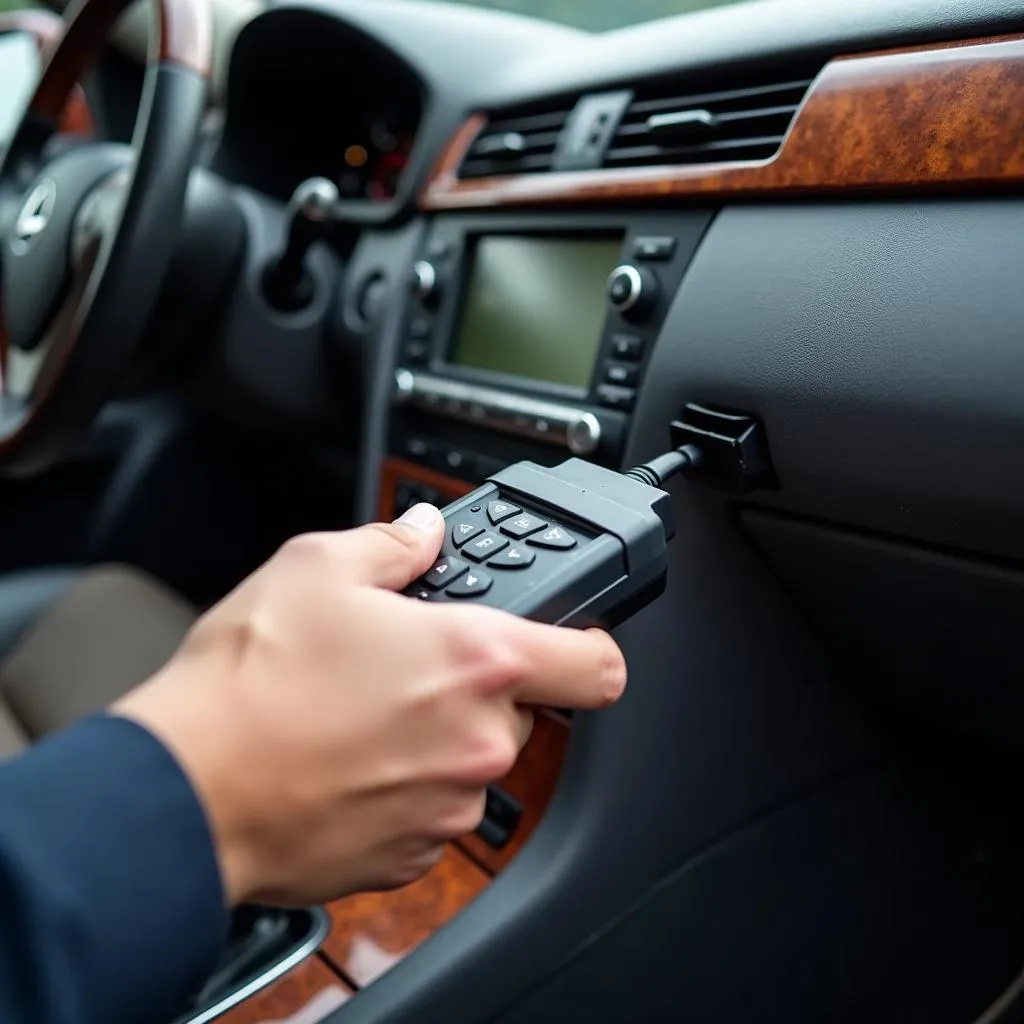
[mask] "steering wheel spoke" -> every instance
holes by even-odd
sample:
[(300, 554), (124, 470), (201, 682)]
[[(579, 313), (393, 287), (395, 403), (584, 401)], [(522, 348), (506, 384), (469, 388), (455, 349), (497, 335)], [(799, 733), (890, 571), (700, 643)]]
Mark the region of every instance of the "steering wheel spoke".
[(126, 5), (126, 0), (82, 0), (53, 50), (0, 166), (0, 362), (3, 402), (0, 418), (0, 470), (32, 471), (54, 462), (78, 439), (100, 407), (114, 393), (138, 347), (173, 254), (196, 139), (204, 116), (211, 41), (210, 11), (205, 0), (156, 0), (146, 84), (131, 148), (74, 141), (57, 134), (63, 113), (83, 74), (99, 55), (107, 35)]

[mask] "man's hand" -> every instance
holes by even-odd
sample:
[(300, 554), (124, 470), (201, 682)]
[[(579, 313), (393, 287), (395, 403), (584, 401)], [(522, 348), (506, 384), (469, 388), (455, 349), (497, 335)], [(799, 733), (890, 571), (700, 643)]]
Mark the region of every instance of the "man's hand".
[(144, 725), (176, 755), (203, 802), (213, 831), (228, 901), (309, 904), (364, 890), (400, 886), (422, 875), (437, 861), (445, 842), (473, 830), (482, 818), (486, 786), (508, 773), (530, 732), (532, 704), (594, 709), (614, 702), (625, 688), (625, 662), (611, 638), (598, 631), (582, 632), (536, 624), (481, 606), (430, 605), (395, 594), (431, 566), (443, 539), (443, 520), (435, 508), (420, 504), (394, 524), (296, 538), (197, 623), (174, 658), (158, 675), (117, 703), (112, 710)]

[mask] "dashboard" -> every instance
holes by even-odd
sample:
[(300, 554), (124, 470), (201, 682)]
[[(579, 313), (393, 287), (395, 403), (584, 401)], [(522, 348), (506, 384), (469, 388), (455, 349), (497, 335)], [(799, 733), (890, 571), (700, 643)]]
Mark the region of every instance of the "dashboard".
[[(988, 1012), (1009, 991), (1020, 1010), (1024, 907), (1017, 884), (1019, 818), (1000, 779), (1024, 777), (1024, 669), (1017, 640), (1024, 613), (1024, 290), (1024, 5), (1016, 0), (879, 0), (837, 5), (804, 0), (744, 3), (597, 35), (510, 14), (427, 0), (310, 0), (254, 10), (218, 51), (218, 123), (200, 169), (227, 182), (246, 232), (237, 278), (195, 371), (202, 402), (231, 422), (297, 443), (355, 476), (357, 522), (391, 518), (417, 500), (446, 504), (518, 459), (552, 465), (574, 456), (621, 469), (658, 455), (684, 430), (715, 451), (700, 479), (671, 486), (679, 523), (665, 595), (615, 632), (632, 671), (628, 697), (606, 714), (544, 713), (516, 771), (491, 793), (482, 831), (453, 845), (422, 886), (338, 904), (309, 986), (345, 989), (337, 1022), (664, 1020), (779, 1020), (991, 1022), (1021, 1019)], [(301, 308), (275, 308), (260, 285), (288, 233), (286, 202), (311, 176), (330, 178), (342, 197), (307, 260), (309, 299)], [(269, 1001), (247, 1019), (298, 1019), (303, 1003)]]
[(412, 68), (366, 38), (353, 37), (339, 23), (296, 14), (283, 36), (271, 26), (254, 25), (238, 42), (228, 84), (227, 113), (212, 168), (231, 179), (278, 199), (287, 199), (297, 183), (318, 175), (335, 183), (343, 200), (383, 203), (394, 198), (410, 157), (422, 113), (425, 90)]

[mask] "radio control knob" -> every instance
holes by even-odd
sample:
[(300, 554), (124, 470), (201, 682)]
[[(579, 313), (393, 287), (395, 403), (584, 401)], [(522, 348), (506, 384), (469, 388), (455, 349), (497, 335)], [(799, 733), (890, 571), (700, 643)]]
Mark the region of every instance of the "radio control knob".
[(601, 425), (598, 419), (590, 412), (581, 414), (569, 423), (566, 432), (566, 441), (571, 452), (579, 457), (591, 454), (598, 448), (601, 438)]
[(607, 294), (611, 306), (626, 319), (632, 321), (641, 321), (649, 315), (657, 301), (659, 291), (658, 280), (649, 269), (624, 263), (611, 272), (607, 282)]
[(418, 260), (413, 264), (411, 284), (413, 293), (425, 307), (436, 305), (440, 292), (440, 285), (437, 271), (433, 264), (426, 260)]
[(404, 402), (412, 398), (415, 392), (415, 385), (416, 381), (415, 376), (410, 370), (404, 368), (400, 368), (395, 372), (394, 381), (394, 389), (393, 393), (394, 397), (397, 402)]

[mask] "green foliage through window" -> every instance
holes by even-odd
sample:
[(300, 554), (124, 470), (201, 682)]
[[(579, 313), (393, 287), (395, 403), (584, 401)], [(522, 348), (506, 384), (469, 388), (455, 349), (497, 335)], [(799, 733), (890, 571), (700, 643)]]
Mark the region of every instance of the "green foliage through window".
[(494, 8), (558, 22), (592, 31), (602, 31), (663, 17), (731, 3), (736, 0), (455, 0), (475, 6)]
[[(736, 0), (453, 0), (459, 2), (505, 10), (563, 23), (592, 31), (600, 31), (671, 15), (729, 3)], [(24, 0), (0, 0), (0, 11), (36, 6)]]

